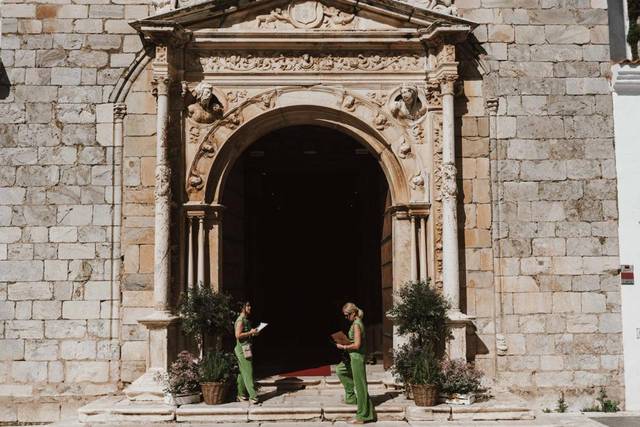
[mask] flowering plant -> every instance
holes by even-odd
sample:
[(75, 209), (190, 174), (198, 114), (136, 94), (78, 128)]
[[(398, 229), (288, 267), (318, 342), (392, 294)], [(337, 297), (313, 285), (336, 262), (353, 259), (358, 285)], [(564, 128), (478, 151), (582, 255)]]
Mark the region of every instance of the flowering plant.
[(176, 395), (185, 394), (196, 393), (200, 391), (199, 376), (199, 364), (197, 359), (192, 354), (187, 351), (181, 351), (178, 355), (177, 359), (171, 365), (164, 379), (165, 387), (164, 392)]
[(449, 394), (459, 393), (458, 394), (474, 393), (480, 391), (481, 387), (481, 378), (483, 374), (463, 359), (457, 359), (453, 360), (445, 359), (442, 363), (442, 374), (440, 388), (441, 392)]

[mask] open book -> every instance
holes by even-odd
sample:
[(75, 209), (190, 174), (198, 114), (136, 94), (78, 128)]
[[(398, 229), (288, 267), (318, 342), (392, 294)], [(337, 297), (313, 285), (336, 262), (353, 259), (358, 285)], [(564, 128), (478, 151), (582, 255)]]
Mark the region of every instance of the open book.
[(259, 326), (256, 328), (258, 332), (260, 332), (269, 324), (262, 322), (261, 322)]
[(351, 341), (341, 330), (330, 335), (331, 338), (335, 343), (345, 345), (349, 345), (353, 343)]

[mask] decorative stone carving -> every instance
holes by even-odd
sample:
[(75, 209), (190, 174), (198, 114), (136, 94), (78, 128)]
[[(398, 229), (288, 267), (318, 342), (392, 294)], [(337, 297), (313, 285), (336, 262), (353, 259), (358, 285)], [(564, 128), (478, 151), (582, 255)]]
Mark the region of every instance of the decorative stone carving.
[(186, 91), (187, 97), (186, 102), (188, 103), (187, 110), (187, 114), (189, 118), (197, 123), (204, 124), (210, 124), (219, 119), (223, 113), (223, 109), (222, 105), (215, 95), (211, 84), (203, 81), (197, 85), (193, 91)]
[(441, 187), (441, 195), (442, 199), (455, 199), (457, 194), (456, 175), (457, 171), (455, 165), (450, 163), (446, 163), (441, 165), (440, 169), (440, 173), (442, 182)]
[(440, 82), (436, 81), (429, 81), (426, 86), (426, 97), (428, 104), (430, 108), (442, 108), (442, 100)]
[(244, 102), (247, 98), (247, 90), (238, 90), (236, 91), (228, 91), (226, 94), (227, 101), (229, 110), (236, 107)]
[(166, 165), (161, 164), (156, 166), (155, 175), (155, 181), (156, 187), (154, 192), (156, 199), (163, 198), (167, 197), (168, 198), (171, 192), (170, 177), (171, 173), (170, 168)]
[(253, 98), (254, 101), (261, 109), (266, 110), (272, 109), (276, 103), (277, 93), (274, 89), (274, 91), (269, 91), (261, 94)]
[(426, 113), (426, 102), (423, 102), (417, 88), (412, 85), (407, 85), (403, 84), (398, 95), (394, 97), (390, 104), (389, 109), (392, 115), (400, 120), (415, 121), (421, 118)]
[(368, 92), (366, 96), (373, 103), (380, 107), (382, 107), (387, 103), (388, 99), (389, 98), (387, 94), (376, 92)]
[(498, 98), (488, 98), (486, 101), (486, 108), (488, 112), (492, 115), (498, 114), (497, 113), (497, 111), (499, 106), (499, 102)]
[(213, 157), (215, 155), (216, 149), (215, 145), (209, 141), (206, 141), (201, 147), (201, 151), (203, 152), (205, 156), (209, 157)]
[(113, 112), (114, 120), (123, 120), (127, 113), (127, 107), (125, 103), (115, 103), (113, 107)]
[(355, 15), (344, 12), (334, 7), (327, 6), (318, 1), (312, 0), (291, 1), (286, 10), (279, 8), (274, 9), (270, 13), (257, 16), (256, 19), (257, 27), (263, 29), (276, 29), (279, 22), (297, 29), (312, 29), (321, 27), (326, 28), (345, 28), (354, 21)]
[(391, 55), (388, 51), (350, 52), (341, 52), (339, 57), (328, 53), (322, 53), (267, 51), (256, 51), (244, 54), (233, 51), (215, 51), (203, 56), (194, 53), (188, 58), (187, 67), (191, 70), (202, 70), (206, 73), (229, 72), (302, 72), (307, 71), (370, 72), (387, 71), (392, 72), (421, 71), (425, 69), (425, 58), (413, 52), (395, 52)]
[(192, 125), (187, 125), (187, 142), (191, 144), (193, 144), (197, 143), (200, 135), (200, 129), (198, 126)]
[(373, 124), (374, 122), (374, 126), (377, 130), (382, 131), (388, 127), (390, 126), (390, 125), (386, 116), (380, 112), (378, 112), (374, 119)]
[(160, 63), (166, 63), (167, 61), (167, 46), (163, 45), (156, 45), (155, 54), (156, 52), (155, 58), (155, 62)]
[(203, 181), (201, 177), (192, 173), (189, 177), (188, 181), (190, 186), (191, 187), (198, 190), (202, 189), (204, 185)]
[(242, 124), (243, 120), (242, 114), (240, 110), (235, 110), (222, 119), (220, 125), (229, 129), (233, 130)]
[(151, 2), (154, 8), (155, 12), (156, 13), (160, 13), (168, 11), (173, 9), (175, 5), (175, 0), (152, 0)]
[(496, 345), (497, 355), (502, 356), (506, 355), (508, 351), (508, 345), (507, 347), (506, 337), (502, 334), (496, 334)]
[(413, 189), (415, 190), (424, 186), (424, 178), (421, 172), (419, 171), (414, 174), (410, 180), (410, 184)]
[(356, 98), (347, 92), (345, 91), (342, 98), (341, 105), (342, 109), (351, 112), (355, 111), (357, 104)]
[(423, 126), (419, 123), (414, 123), (409, 129), (410, 133), (416, 142), (417, 143), (421, 144), (423, 141), (424, 135), (424, 131)]
[(458, 16), (458, 8), (454, 5), (452, 0), (431, 0), (428, 5), (427, 8), (437, 12), (454, 16)]
[(407, 143), (405, 139), (403, 138), (402, 138), (398, 151), (398, 157), (402, 158), (403, 159), (407, 158), (409, 154), (411, 151), (411, 145)]

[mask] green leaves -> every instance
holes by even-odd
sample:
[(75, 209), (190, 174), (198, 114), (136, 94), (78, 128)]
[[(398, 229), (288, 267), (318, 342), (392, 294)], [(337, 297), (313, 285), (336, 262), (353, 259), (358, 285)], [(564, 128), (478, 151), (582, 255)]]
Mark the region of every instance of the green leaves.
[(447, 323), (447, 312), (450, 307), (449, 302), (439, 293), (433, 289), (424, 281), (418, 282), (408, 282), (397, 294), (397, 302), (389, 313), (394, 318), (394, 322), (398, 327), (398, 332), (402, 335), (410, 334), (420, 348), (429, 343), (435, 349), (446, 342), (451, 336), (450, 328)]
[(220, 350), (207, 353), (200, 365), (200, 382), (227, 382), (234, 376), (237, 370), (237, 361), (235, 357), (232, 353), (226, 352)]
[(232, 299), (230, 295), (219, 292), (215, 292), (209, 287), (200, 284), (188, 290), (183, 293), (180, 304), (178, 308), (178, 312), (182, 320), (181, 326), (183, 331), (188, 335), (195, 338), (201, 346), (205, 335), (220, 335), (223, 333), (229, 333), (233, 331), (233, 322), (235, 314), (232, 308)]

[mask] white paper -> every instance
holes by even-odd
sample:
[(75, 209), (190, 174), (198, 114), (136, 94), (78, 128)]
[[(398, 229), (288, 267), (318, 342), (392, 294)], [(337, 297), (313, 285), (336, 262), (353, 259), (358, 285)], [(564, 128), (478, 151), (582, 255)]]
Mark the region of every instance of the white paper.
[(259, 332), (263, 329), (269, 324), (262, 322), (261, 322), (259, 326), (257, 327), (257, 331)]

